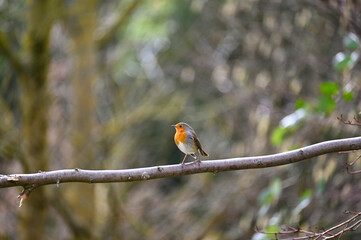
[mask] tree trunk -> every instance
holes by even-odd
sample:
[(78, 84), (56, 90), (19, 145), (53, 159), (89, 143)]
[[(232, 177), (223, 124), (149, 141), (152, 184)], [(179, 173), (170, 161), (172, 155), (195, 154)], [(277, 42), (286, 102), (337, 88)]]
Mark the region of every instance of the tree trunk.
[[(28, 19), (23, 41), (23, 58), (25, 70), (20, 76), (22, 95), (21, 103), (22, 111), (22, 147), (25, 158), (26, 166), (25, 171), (35, 172), (48, 170), (49, 159), (47, 150), (48, 146), (47, 141), (48, 117), (49, 98), (47, 88), (47, 79), (49, 63), (49, 46), (50, 32), (55, 16), (54, 8), (58, 1), (46, 0), (30, 0), (28, 2), (26, 19)], [(29, 198), (20, 211), (20, 235), (21, 239), (44, 239), (45, 225), (48, 212), (48, 206), (44, 189), (37, 189)]]
[[(91, 168), (96, 168), (94, 159), (95, 153), (95, 145), (94, 132), (96, 128), (95, 119), (95, 102), (94, 85), (97, 78), (96, 63), (96, 48), (94, 40), (94, 34), (97, 23), (97, 14), (98, 0), (90, 0), (88, 1), (76, 1), (69, 7), (69, 17), (67, 20), (67, 25), (72, 41), (73, 71), (71, 84), (72, 94), (70, 98), (71, 104), (71, 139), (73, 166), (68, 167)], [(98, 230), (95, 221), (96, 214), (95, 197), (95, 190), (93, 185), (74, 185), (69, 188), (65, 195), (67, 201), (71, 207), (77, 209), (77, 218), (82, 225), (87, 225), (93, 235), (89, 238), (96, 238)], [(74, 236), (78, 239), (82, 236)]]

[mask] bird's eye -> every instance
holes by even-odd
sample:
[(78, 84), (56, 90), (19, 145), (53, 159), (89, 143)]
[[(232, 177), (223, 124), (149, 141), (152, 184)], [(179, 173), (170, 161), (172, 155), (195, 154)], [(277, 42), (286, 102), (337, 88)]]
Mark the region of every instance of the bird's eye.
[(181, 128), (182, 128), (182, 125), (178, 126)]

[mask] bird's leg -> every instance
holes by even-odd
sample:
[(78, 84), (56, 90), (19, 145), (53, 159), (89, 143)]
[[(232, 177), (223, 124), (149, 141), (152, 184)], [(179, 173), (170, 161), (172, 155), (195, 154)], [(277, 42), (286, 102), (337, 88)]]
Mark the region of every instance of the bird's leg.
[(192, 163), (193, 164), (198, 163), (199, 166), (201, 162), (201, 160), (195, 153), (194, 156), (190, 155), (195, 159)]
[(196, 155), (196, 160), (193, 162), (198, 163), (198, 167), (200, 165), (201, 161), (200, 157), (197, 157)]
[(191, 156), (196, 160), (193, 162), (198, 163), (202, 162), (201, 161), (201, 158), (200, 160), (199, 155), (198, 157), (196, 153), (195, 153)]
[(187, 156), (187, 155), (186, 153), (182, 162), (182, 165), (184, 165), (184, 162)]

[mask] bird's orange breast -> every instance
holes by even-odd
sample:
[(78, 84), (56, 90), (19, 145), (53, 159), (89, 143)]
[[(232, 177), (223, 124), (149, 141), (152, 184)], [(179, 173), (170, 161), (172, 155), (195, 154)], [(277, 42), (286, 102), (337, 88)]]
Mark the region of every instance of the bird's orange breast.
[(175, 136), (174, 137), (175, 142), (178, 146), (180, 142), (185, 143), (187, 136), (187, 132), (183, 131), (184, 132), (176, 132)]

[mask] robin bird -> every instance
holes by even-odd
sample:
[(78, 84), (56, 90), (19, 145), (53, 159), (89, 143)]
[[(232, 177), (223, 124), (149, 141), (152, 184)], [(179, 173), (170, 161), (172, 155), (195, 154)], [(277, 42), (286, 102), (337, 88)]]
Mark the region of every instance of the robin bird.
[(174, 137), (175, 142), (178, 148), (185, 154), (182, 164), (183, 165), (185, 160), (187, 156), (188, 155), (192, 156), (195, 159), (197, 159), (196, 153), (197, 149), (202, 156), (208, 156), (208, 152), (207, 154), (203, 149), (199, 140), (195, 132), (192, 127), (187, 124), (183, 122), (181, 122), (174, 125), (172, 125), (176, 130)]

